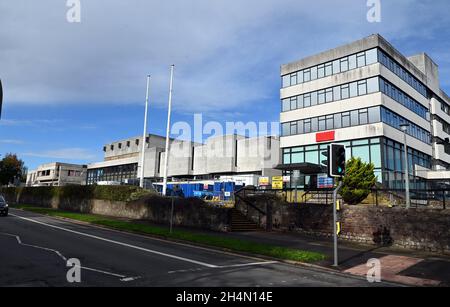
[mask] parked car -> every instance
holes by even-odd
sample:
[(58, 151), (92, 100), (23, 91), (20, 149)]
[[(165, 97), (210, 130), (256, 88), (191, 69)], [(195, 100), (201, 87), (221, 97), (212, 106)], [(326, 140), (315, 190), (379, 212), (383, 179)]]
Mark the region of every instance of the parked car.
[(0, 195), (0, 215), (7, 216), (8, 214), (9, 208), (7, 203), (4, 197)]

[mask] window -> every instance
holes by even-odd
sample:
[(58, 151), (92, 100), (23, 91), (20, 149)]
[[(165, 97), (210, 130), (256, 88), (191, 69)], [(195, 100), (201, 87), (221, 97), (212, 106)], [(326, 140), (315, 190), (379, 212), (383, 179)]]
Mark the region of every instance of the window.
[(283, 112), (291, 110), (290, 107), (290, 99), (283, 99), (282, 102), (282, 110)]
[(303, 120), (299, 120), (297, 126), (298, 134), (303, 134), (304, 132), (304, 127)]
[(139, 145), (139, 139), (136, 139), (135, 142), (136, 145)]
[(297, 109), (297, 97), (294, 97), (290, 98), (290, 109), (293, 110)]
[(298, 74), (294, 73), (290, 75), (290, 84), (292, 85), (296, 85), (297, 83), (297, 75)]
[(350, 97), (349, 86), (348, 84), (341, 87), (341, 98), (344, 99), (348, 99)]
[(359, 81), (358, 84), (358, 95), (363, 95), (367, 94), (367, 81), (365, 80), (361, 81)]
[(323, 131), (326, 130), (326, 117), (324, 116), (320, 116), (322, 117), (319, 117), (318, 121), (319, 127), (319, 131)]
[(290, 75), (286, 75), (282, 77), (282, 85), (283, 89), (285, 87), (289, 87), (291, 85), (290, 82)]
[(379, 91), (379, 81), (378, 77), (373, 78), (367, 79), (367, 92), (370, 93), (374, 93)]
[(355, 111), (351, 111), (350, 114), (351, 126), (355, 126), (359, 125), (359, 117), (358, 112), (359, 114), (358, 110), (353, 110)]
[(340, 86), (337, 86), (333, 88), (333, 97), (335, 101), (341, 100), (341, 93)]
[(304, 133), (310, 133), (311, 131), (311, 119), (308, 119), (304, 120)]
[(310, 81), (311, 79), (311, 73), (310, 69), (306, 69), (308, 70), (304, 70), (303, 75), (303, 81), (306, 82)]
[(359, 124), (361, 125), (368, 124), (368, 111), (367, 109), (363, 109), (359, 111)]
[(318, 76), (318, 78), (322, 78), (325, 77), (325, 64), (321, 64), (323, 65), (319, 65), (317, 68)]
[(290, 131), (290, 135), (296, 135), (297, 133), (297, 122), (291, 122)]
[(103, 148), (104, 153), (105, 152), (106, 152), (107, 147), (105, 145)]
[(127, 141), (127, 147), (130, 147), (130, 141)]
[(311, 132), (315, 132), (319, 131), (318, 128), (318, 119), (316, 116), (315, 118), (311, 118)]
[(320, 90), (318, 93), (318, 104), (322, 104), (325, 103), (325, 90)]
[(318, 94), (317, 92), (313, 92), (312, 94), (311, 92), (311, 106), (317, 105), (318, 103)]
[(340, 60), (340, 71), (343, 72), (344, 72), (349, 70), (349, 63), (348, 58), (345, 58)]
[(365, 55), (366, 59), (366, 65), (370, 65), (375, 63), (378, 62), (378, 53), (376, 48), (374, 49), (373, 49), (366, 51)]
[(318, 72), (317, 67), (312, 67), (311, 70), (311, 80), (316, 80), (318, 77)]
[(282, 135), (285, 136), (289, 136), (290, 134), (290, 123), (283, 123), (282, 126)]
[(308, 107), (311, 106), (311, 94), (305, 94), (303, 98), (304, 98), (304, 107)]
[(368, 119), (369, 123), (373, 123), (380, 122), (380, 108), (378, 107), (373, 107), (368, 109)]
[(114, 145), (110, 145), (110, 150), (113, 151), (114, 149)]
[(119, 149), (123, 148), (122, 147), (122, 143), (119, 143), (118, 146)]
[(334, 89), (330, 88), (326, 90), (325, 93), (325, 101), (328, 103), (333, 101), (333, 90)]
[(342, 127), (341, 117), (341, 113), (337, 113), (339, 114), (334, 114), (334, 128), (337, 129)]
[(343, 113), (342, 114), (342, 126), (343, 128), (351, 126), (350, 125), (350, 112), (345, 112)]
[(334, 125), (334, 115), (327, 115), (326, 118), (326, 130), (331, 130), (335, 128)]
[(361, 67), (366, 66), (366, 61), (365, 52), (363, 52), (358, 54), (357, 55), (357, 67)]
[(340, 62), (339, 60), (335, 60), (334, 62), (333, 60), (332, 66), (333, 64), (333, 69), (332, 67), (334, 74), (336, 74), (340, 73)]
[(357, 82), (352, 82), (354, 83), (350, 83), (350, 97), (354, 97), (358, 96), (357, 86)]
[(325, 76), (331, 76), (333, 74), (332, 63), (333, 62), (328, 62), (330, 63), (326, 63), (325, 66)]
[(348, 60), (349, 66), (349, 70), (353, 70), (353, 69), (357, 68), (356, 57), (356, 55), (353, 55), (349, 56)]

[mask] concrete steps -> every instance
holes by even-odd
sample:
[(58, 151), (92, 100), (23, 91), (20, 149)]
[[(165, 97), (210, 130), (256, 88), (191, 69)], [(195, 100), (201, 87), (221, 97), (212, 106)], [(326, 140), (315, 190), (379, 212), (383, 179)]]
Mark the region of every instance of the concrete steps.
[(258, 225), (250, 220), (236, 208), (232, 208), (231, 219), (231, 231), (234, 232), (242, 232), (255, 231), (259, 230)]

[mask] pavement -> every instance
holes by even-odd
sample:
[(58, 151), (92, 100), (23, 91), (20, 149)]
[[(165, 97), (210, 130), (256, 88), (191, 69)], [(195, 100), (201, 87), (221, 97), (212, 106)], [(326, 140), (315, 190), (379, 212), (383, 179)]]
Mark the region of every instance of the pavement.
[[(77, 223), (11, 208), (9, 217), (0, 217), (0, 286), (24, 287), (31, 286), (82, 286), (118, 286), (131, 287), (135, 286), (204, 287), (268, 287), (337, 286), (366, 287), (399, 285), (383, 281), (379, 283), (369, 283), (366, 278), (321, 268), (297, 266), (279, 262), (233, 254), (216, 250), (169, 241)], [(80, 283), (69, 283), (67, 276), (74, 277), (72, 266), (67, 266), (67, 261), (74, 258), (80, 261)]]
[(339, 266), (336, 268), (332, 266), (333, 262), (333, 243), (331, 239), (312, 237), (299, 234), (275, 232), (241, 232), (239, 233), (213, 233), (216, 235), (262, 243), (294, 248), (304, 250), (320, 252), (327, 255), (327, 259), (315, 264), (323, 267), (336, 269), (342, 272), (348, 273), (360, 276), (366, 276), (368, 268), (366, 263), (371, 259), (379, 259), (381, 264), (381, 276), (382, 280), (394, 282), (412, 286), (450, 286), (450, 255), (432, 253), (387, 247), (378, 247), (371, 245), (358, 244), (340, 241), (338, 250)]

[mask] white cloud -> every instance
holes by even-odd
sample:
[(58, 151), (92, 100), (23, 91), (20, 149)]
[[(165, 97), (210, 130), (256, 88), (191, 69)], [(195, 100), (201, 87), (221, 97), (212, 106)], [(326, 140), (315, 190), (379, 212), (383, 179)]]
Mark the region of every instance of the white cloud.
[(20, 140), (12, 139), (0, 139), (0, 143), (7, 144), (16, 145), (20, 145), (24, 144), (24, 141)]
[(82, 1), (81, 24), (66, 22), (66, 1), (36, 1), (16, 0), (1, 2), (0, 7), (0, 73), (5, 87), (5, 104), (39, 104), (112, 103), (129, 104), (143, 103), (145, 95), (145, 75), (152, 73), (151, 105), (165, 106), (167, 99), (169, 64), (176, 63), (174, 105), (176, 110), (188, 112), (232, 112), (255, 109), (249, 105), (277, 95), (279, 84), (279, 64), (357, 39), (371, 33), (380, 32), (390, 38), (402, 39), (433, 36), (439, 21), (447, 22), (447, 1), (422, 1), (414, 0), (382, 1), (382, 21), (379, 25), (366, 22), (366, 0), (348, 0), (344, 5), (341, 1), (271, 0), (250, 0), (240, 1), (218, 0), (189, 0), (154, 1), (140, 0), (127, 1), (111, 0)]

